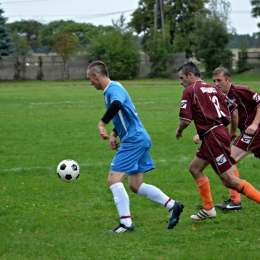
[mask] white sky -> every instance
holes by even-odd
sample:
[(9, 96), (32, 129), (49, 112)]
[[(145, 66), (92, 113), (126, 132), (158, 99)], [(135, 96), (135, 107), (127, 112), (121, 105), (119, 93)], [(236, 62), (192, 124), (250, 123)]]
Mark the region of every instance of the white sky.
[[(16, 21), (32, 19), (37, 20), (43, 23), (48, 23), (55, 20), (73, 20), (77, 22), (81, 22), (90, 23), (94, 25), (112, 25), (112, 19), (117, 20), (123, 12), (127, 22), (131, 20), (131, 15), (138, 6), (138, 0), (0, 0), (1, 5), (0, 6), (4, 11), (4, 17), (8, 18), (9, 23)], [(238, 34), (251, 34), (260, 30), (256, 24), (260, 22), (260, 18), (252, 18), (250, 13), (252, 8), (249, 0), (229, 0), (232, 11), (230, 15), (230, 19), (233, 27), (236, 28)]]

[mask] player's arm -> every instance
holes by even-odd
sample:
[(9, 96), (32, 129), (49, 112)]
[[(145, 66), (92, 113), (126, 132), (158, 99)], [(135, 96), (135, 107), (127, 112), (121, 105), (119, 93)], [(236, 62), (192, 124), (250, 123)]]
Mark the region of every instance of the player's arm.
[(229, 133), (232, 141), (237, 137), (236, 133), (238, 125), (239, 118), (238, 115), (238, 110), (236, 109), (232, 111), (231, 115), (231, 119)]
[(189, 121), (181, 119), (178, 127), (176, 131), (176, 137), (178, 140), (181, 136), (182, 138), (182, 133), (184, 129), (188, 127), (191, 121)]
[(105, 125), (109, 123), (117, 113), (118, 113), (122, 106), (122, 104), (120, 101), (116, 100), (114, 101), (113, 101), (109, 107), (99, 123), (98, 124), (98, 128), (100, 135), (103, 140), (110, 138), (110, 137), (107, 133), (106, 128), (105, 130)]
[(250, 126), (249, 125), (245, 132), (246, 134), (253, 135), (257, 129), (260, 122), (260, 106), (257, 107), (257, 112), (253, 122)]

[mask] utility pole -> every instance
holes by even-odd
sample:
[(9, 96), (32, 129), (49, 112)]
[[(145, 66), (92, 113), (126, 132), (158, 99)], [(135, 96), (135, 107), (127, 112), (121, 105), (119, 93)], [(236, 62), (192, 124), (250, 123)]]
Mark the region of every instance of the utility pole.
[(164, 15), (164, 5), (163, 0), (160, 0), (160, 4), (161, 18), (161, 23), (162, 29), (163, 41), (165, 44), (165, 30)]
[(158, 0), (155, 0), (154, 11), (154, 31), (156, 32), (157, 31), (157, 27), (158, 15)]

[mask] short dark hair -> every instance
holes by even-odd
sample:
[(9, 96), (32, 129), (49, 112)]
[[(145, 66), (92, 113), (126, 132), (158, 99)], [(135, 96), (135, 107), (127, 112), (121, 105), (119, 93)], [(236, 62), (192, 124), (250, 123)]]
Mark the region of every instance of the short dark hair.
[(95, 72), (103, 76), (109, 77), (108, 69), (105, 63), (101, 61), (94, 61), (88, 65), (87, 71), (92, 73)]
[(221, 66), (217, 68), (212, 72), (212, 76), (215, 76), (223, 72), (225, 79), (230, 78), (231, 76), (231, 75), (228, 69), (224, 67)]
[(184, 73), (187, 77), (190, 72), (194, 74), (196, 77), (200, 77), (200, 71), (198, 67), (192, 62), (189, 62), (185, 63), (181, 66), (179, 67), (178, 71), (178, 73), (181, 69), (183, 73)]

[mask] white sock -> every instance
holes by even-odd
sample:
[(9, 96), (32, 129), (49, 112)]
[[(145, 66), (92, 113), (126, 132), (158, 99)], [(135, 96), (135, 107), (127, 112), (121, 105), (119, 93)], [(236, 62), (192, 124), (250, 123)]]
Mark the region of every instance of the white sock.
[(170, 198), (165, 194), (158, 188), (152, 185), (141, 183), (143, 184), (139, 187), (138, 194), (143, 196), (147, 198), (152, 201), (164, 206), (169, 210), (174, 206), (175, 201)]
[(110, 188), (112, 192), (114, 197), (114, 201), (119, 215), (120, 217), (120, 223), (124, 224), (125, 226), (129, 227), (132, 225), (132, 221), (130, 211), (130, 204), (128, 195), (123, 184), (124, 183), (119, 182), (111, 185)]

